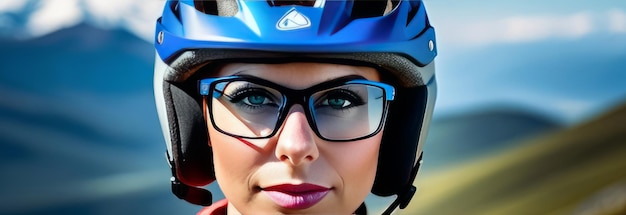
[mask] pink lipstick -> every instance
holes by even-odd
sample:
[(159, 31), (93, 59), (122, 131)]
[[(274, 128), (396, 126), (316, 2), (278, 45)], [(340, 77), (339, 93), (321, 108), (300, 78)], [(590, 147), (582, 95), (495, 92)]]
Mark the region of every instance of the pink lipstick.
[(282, 184), (269, 187), (263, 188), (263, 192), (268, 195), (269, 198), (278, 205), (285, 208), (292, 209), (305, 209), (310, 207), (316, 204), (322, 200), (331, 189), (317, 185), (311, 184), (301, 184), (297, 185), (289, 184)]

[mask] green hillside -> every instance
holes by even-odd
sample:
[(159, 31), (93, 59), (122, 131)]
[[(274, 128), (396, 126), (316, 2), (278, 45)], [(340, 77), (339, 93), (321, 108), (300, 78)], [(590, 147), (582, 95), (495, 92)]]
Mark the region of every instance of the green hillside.
[(417, 181), (418, 191), (411, 204), (406, 210), (402, 210), (399, 214), (508, 214), (591, 214), (595, 215), (626, 214), (626, 104), (599, 117), (576, 126), (527, 140), (516, 147), (464, 164), (419, 176)]

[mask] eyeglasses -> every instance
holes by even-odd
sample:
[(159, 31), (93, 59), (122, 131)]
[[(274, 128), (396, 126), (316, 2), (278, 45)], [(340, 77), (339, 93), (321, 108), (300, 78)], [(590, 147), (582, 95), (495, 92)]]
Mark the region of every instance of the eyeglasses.
[(367, 80), (360, 76), (348, 76), (321, 83), (303, 90), (294, 90), (263, 79), (252, 76), (243, 75), (204, 79), (199, 82), (200, 94), (207, 98), (207, 107), (213, 127), (220, 132), (234, 137), (254, 139), (268, 138), (274, 136), (287, 116), (290, 108), (295, 104), (300, 104), (304, 109), (309, 125), (319, 138), (329, 141), (351, 141), (368, 138), (378, 133), (383, 127), (389, 103), (394, 99), (395, 89), (391, 85)]

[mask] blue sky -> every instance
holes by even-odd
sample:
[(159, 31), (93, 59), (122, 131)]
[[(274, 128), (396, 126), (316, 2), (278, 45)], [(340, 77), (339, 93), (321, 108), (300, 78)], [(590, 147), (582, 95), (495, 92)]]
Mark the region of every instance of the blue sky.
[[(593, 62), (616, 58), (626, 59), (626, 2), (605, 0), (595, 1), (567, 1), (563, 0), (547, 1), (534, 0), (522, 1), (501, 1), (493, 0), (471, 1), (449, 0), (425, 0), (431, 20), (437, 31), (439, 55), (437, 59), (439, 94), (437, 107), (440, 112), (459, 111), (465, 108), (478, 108), (497, 103), (511, 103), (545, 112), (565, 122), (575, 123), (606, 110), (626, 99), (626, 88), (616, 80), (626, 80), (626, 67), (596, 65), (592, 74), (577, 70), (584, 62), (572, 62), (568, 57), (577, 57)], [(538, 63), (534, 57), (524, 55), (531, 47), (553, 53), (550, 59), (541, 59), (541, 65), (532, 65)], [(478, 57), (491, 52), (495, 54), (488, 59), (482, 59)], [(524, 74), (519, 74), (518, 67), (531, 68)], [(457, 65), (466, 59), (473, 60), (472, 64)], [(572, 74), (566, 74), (563, 69), (572, 69)], [(547, 55), (540, 52), (536, 56)]]
[(556, 0), (550, 1), (531, 0), (523, 1), (503, 1), (491, 0), (473, 1), (451, 0), (426, 0), (427, 9), (431, 18), (431, 22), (437, 27), (439, 46), (442, 51), (452, 52), (456, 49), (463, 48), (477, 48), (504, 43), (519, 43), (539, 41), (553, 39), (574, 40), (594, 33), (626, 35), (626, 2), (609, 0), (587, 1)]
[[(625, 68), (603, 67), (601, 71), (594, 71), (600, 79), (595, 76), (565, 75), (561, 72), (549, 71), (568, 69), (565, 65), (570, 63), (558, 52), (554, 52), (555, 56), (542, 60), (543, 66), (534, 70), (527, 51), (522, 51), (527, 47), (548, 47), (552, 49), (561, 49), (574, 57), (586, 56), (590, 59), (599, 58), (625, 57), (626, 41), (626, 1), (602, 0), (594, 1), (538, 0), (516, 1), (483, 0), (479, 1), (448, 0), (425, 0), (430, 19), (437, 32), (439, 55), (436, 60), (439, 89), (436, 113), (442, 114), (504, 103), (527, 107), (545, 113), (565, 122), (578, 122), (605, 110), (626, 98), (626, 87), (616, 86), (615, 79), (623, 77)], [(0, 14), (0, 30), (21, 28), (23, 37), (36, 37), (85, 21), (106, 28), (125, 28), (151, 43), (153, 33), (154, 21), (159, 15), (165, 0), (145, 0), (139, 1), (117, 0), (34, 0), (39, 9), (29, 15), (27, 20), (20, 24)], [(0, 13), (16, 13), (25, 8), (30, 0), (0, 1)], [(524, 75), (518, 73), (521, 67), (533, 69)], [(590, 78), (595, 80), (590, 86), (584, 78)], [(497, 52), (497, 56), (489, 55)]]

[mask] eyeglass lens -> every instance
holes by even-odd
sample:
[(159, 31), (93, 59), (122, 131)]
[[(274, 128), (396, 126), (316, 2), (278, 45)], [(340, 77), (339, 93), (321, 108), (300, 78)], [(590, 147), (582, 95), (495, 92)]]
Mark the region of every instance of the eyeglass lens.
[[(308, 97), (308, 113), (314, 122), (313, 128), (322, 138), (330, 140), (349, 140), (367, 136), (377, 131), (382, 121), (385, 103), (384, 91), (381, 87), (358, 83), (350, 83), (315, 92)], [(214, 84), (209, 95), (213, 95), (210, 102), (210, 109), (214, 126), (221, 131), (237, 136), (251, 138), (261, 138), (271, 136), (280, 126), (278, 121), (282, 112), (287, 112), (287, 96), (274, 88), (243, 80), (221, 82)]]

